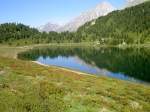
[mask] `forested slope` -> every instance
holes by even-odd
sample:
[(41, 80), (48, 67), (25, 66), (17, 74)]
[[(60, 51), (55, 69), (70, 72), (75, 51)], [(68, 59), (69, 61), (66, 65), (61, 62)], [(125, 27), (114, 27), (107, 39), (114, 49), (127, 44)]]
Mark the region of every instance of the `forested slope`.
[(98, 40), (114, 44), (123, 42), (124, 41), (127, 43), (145, 43), (149, 41), (150, 41), (150, 1), (142, 4), (138, 5), (134, 7), (127, 8), (123, 10), (121, 10), (115, 11), (106, 16), (98, 18), (97, 20), (94, 20), (86, 24), (78, 29), (78, 33), (84, 38), (91, 40)]

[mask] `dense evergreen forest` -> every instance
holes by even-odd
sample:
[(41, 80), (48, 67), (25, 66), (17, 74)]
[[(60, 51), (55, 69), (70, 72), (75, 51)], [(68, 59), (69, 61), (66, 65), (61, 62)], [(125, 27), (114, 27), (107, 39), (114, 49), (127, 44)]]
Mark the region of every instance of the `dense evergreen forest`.
[(4, 44), (15, 45), (37, 44), (42, 43), (59, 43), (66, 42), (64, 43), (71, 42), (93, 42), (97, 41), (101, 44), (111, 44), (116, 45), (124, 43), (125, 44), (141, 44), (150, 43), (150, 1), (139, 5), (121, 10), (115, 11), (107, 15), (108, 16), (101, 17), (97, 19), (87, 23), (81, 27), (79, 28), (77, 32), (61, 32), (63, 33), (51, 32), (48, 33), (44, 32), (40, 32), (36, 29), (19, 23), (9, 23), (1, 24), (0, 27), (0, 43)]
[(39, 32), (37, 29), (33, 28), (28, 27), (30, 26), (25, 26), (25, 25), (18, 23), (20, 24), (14, 23), (4, 23), (6, 24), (1, 24), (0, 27), (0, 43), (5, 44), (6, 44), (6, 43), (10, 45), (14, 44), (18, 45), (22, 44), (20, 45), (35, 44), (43, 43), (58, 42), (56, 43), (63, 42), (71, 42), (71, 40), (74, 36), (74, 34), (73, 33), (65, 32), (60, 33), (54, 32), (48, 32), (50, 33), (43, 32)]

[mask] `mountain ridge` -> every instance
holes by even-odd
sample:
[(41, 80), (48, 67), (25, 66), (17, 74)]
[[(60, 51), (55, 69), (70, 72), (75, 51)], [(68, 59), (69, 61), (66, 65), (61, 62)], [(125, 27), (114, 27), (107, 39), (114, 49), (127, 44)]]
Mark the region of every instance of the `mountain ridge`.
[(60, 25), (56, 24), (55, 24), (48, 22), (47, 24), (43, 25), (39, 26), (41, 27), (36, 28), (41, 32), (46, 31), (44, 32), (57, 31), (60, 27)]
[(58, 29), (53, 29), (50, 25), (49, 29), (48, 27), (46, 27), (47, 24), (44, 26), (47, 28), (45, 29), (47, 30), (41, 29), (41, 31), (45, 31), (47, 31), (45, 32), (52, 31), (61, 32), (68, 31), (72, 32), (77, 31), (78, 28), (83, 25), (87, 22), (92, 21), (90, 20), (96, 19), (101, 16), (104, 16), (116, 9), (116, 8), (109, 3), (109, 2), (104, 1), (102, 2), (95, 7), (89, 10), (82, 13), (78, 16), (66, 24), (62, 26), (58, 27), (56, 28)]
[(127, 7), (131, 7), (142, 3), (146, 1), (149, 1), (147, 0), (126, 0), (125, 9)]

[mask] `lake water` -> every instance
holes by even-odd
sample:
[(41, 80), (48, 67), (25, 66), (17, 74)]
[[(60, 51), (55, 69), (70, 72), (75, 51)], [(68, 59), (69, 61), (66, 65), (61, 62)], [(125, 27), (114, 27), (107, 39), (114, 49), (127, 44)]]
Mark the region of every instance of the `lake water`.
[(125, 80), (137, 82), (150, 82), (150, 49), (148, 48), (128, 48), (124, 49), (114, 48), (102, 48), (96, 47), (98, 48), (92, 47), (40, 47), (42, 48), (37, 48), (18, 54), (19, 59), (37, 61), (43, 64), (63, 67), (83, 72), (88, 73), (95, 75), (104, 75), (106, 76), (120, 79)]

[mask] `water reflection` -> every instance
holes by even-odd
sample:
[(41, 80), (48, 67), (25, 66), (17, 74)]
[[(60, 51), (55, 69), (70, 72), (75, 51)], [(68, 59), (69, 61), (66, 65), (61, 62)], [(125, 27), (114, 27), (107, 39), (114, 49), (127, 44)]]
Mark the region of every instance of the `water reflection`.
[(136, 81), (140, 81), (138, 80), (149, 82), (150, 80), (150, 49), (148, 48), (129, 48), (125, 49), (113, 48), (89, 48), (87, 47), (81, 48), (73, 47), (75, 48), (69, 47), (55, 47), (51, 48), (48, 47), (44, 48), (38, 48), (24, 52), (17, 56), (21, 59), (38, 61), (44, 64), (59, 66), (60, 66), (80, 71), (99, 75), (101, 74), (125, 80)]

